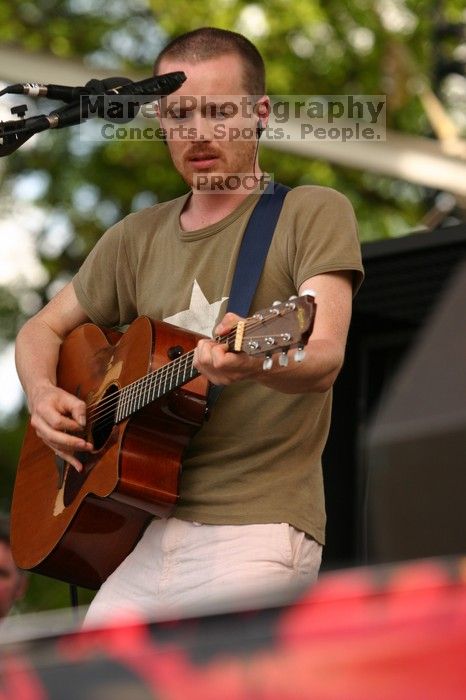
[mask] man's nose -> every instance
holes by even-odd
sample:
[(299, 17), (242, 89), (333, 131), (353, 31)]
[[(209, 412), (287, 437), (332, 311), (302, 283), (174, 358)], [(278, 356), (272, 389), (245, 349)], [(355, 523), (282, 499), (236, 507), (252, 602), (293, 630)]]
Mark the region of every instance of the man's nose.
[(212, 141), (214, 135), (212, 122), (205, 116), (198, 112), (196, 112), (193, 116), (192, 122), (190, 126), (193, 130), (193, 141), (200, 142), (208, 142)]

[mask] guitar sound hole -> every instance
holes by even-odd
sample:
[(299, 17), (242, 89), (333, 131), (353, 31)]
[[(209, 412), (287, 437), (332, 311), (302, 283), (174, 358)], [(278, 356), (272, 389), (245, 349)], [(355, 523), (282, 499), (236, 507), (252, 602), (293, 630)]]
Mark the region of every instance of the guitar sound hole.
[(94, 449), (99, 450), (105, 444), (111, 433), (115, 423), (115, 416), (117, 405), (117, 398), (118, 386), (111, 384), (102, 397), (99, 403), (95, 408), (91, 426), (91, 432)]

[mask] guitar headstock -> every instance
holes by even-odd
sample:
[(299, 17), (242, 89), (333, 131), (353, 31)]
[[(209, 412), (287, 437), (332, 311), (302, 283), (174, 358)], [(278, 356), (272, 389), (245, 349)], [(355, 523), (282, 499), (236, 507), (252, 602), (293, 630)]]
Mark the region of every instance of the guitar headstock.
[(288, 351), (292, 348), (297, 348), (293, 359), (300, 362), (304, 357), (304, 347), (312, 331), (316, 308), (315, 293), (307, 290), (301, 297), (294, 296), (285, 302), (274, 302), (271, 307), (257, 312), (251, 317), (239, 322), (232, 337), (227, 337), (230, 350), (237, 352), (243, 351), (250, 355), (258, 355), (265, 354), (264, 369), (270, 369), (272, 365), (272, 354), (281, 351), (279, 358), (279, 364), (285, 367), (288, 363)]

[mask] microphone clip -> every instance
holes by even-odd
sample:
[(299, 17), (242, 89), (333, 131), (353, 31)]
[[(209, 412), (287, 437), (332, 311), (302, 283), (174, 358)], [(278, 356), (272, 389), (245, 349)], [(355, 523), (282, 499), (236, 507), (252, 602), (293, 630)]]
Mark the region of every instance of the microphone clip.
[(23, 119), (25, 116), (28, 110), (28, 105), (24, 104), (20, 104), (22, 105), (17, 105), (13, 107), (11, 107), (10, 112), (13, 116), (15, 116), (19, 119)]

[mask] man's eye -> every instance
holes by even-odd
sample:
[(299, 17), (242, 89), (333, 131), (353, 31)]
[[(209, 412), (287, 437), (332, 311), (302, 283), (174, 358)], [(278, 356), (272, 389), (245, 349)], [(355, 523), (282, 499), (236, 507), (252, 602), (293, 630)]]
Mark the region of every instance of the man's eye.
[(175, 121), (180, 121), (185, 120), (191, 117), (191, 112), (187, 110), (174, 111), (173, 109), (169, 111), (163, 116), (167, 119), (171, 119)]
[(222, 110), (209, 110), (206, 114), (206, 118), (213, 120), (223, 120), (227, 118), (228, 118), (228, 114)]
[(231, 108), (227, 106), (222, 107), (224, 106), (209, 105), (206, 111), (206, 116), (211, 119), (227, 119), (233, 116)]

